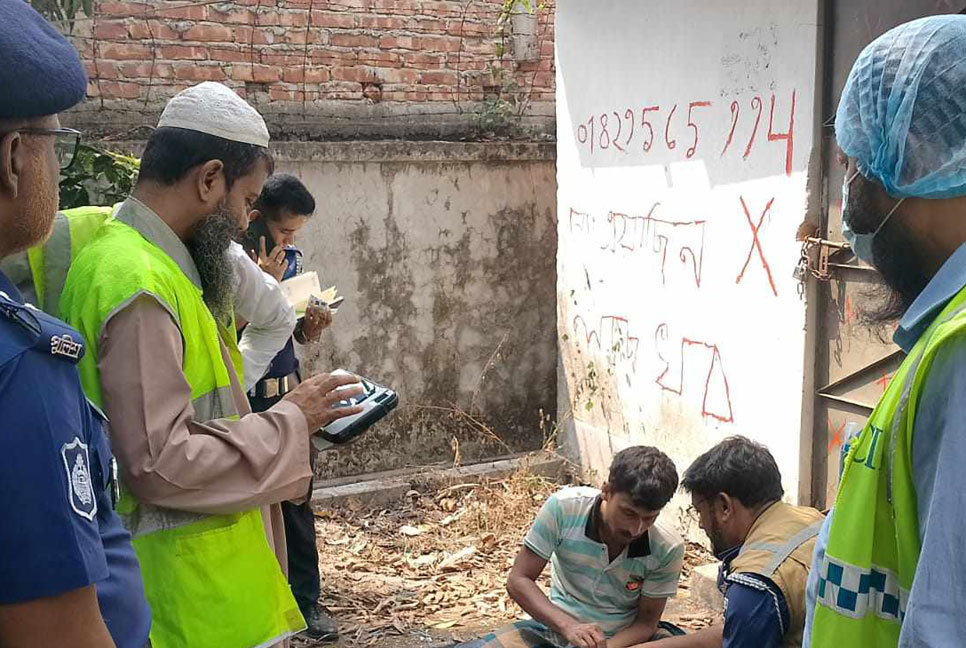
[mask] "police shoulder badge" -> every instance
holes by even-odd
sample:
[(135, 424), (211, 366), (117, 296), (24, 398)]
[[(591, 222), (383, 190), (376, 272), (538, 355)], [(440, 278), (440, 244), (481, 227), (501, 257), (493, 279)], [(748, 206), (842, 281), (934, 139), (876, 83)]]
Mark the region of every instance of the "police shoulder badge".
[(92, 521), (97, 513), (97, 506), (91, 474), (88, 447), (76, 435), (72, 441), (63, 445), (61, 451), (67, 476), (69, 501), (72, 508), (78, 515)]

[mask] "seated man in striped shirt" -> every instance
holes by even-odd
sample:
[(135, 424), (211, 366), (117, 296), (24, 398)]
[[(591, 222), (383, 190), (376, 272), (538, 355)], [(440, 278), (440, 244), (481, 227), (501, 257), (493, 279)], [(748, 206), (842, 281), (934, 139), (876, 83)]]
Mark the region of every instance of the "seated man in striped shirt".
[[(675, 532), (656, 523), (657, 517), (677, 488), (678, 478), (674, 464), (668, 456), (654, 447), (636, 446), (621, 451), (614, 457), (607, 482), (599, 489), (584, 487), (568, 487), (554, 494), (545, 502), (526, 538), (509, 575), (507, 589), (511, 597), (532, 617), (465, 644), (463, 648), (623, 648), (681, 632), (676, 627), (660, 621), (667, 599), (675, 595), (682, 566), (684, 551), (683, 541)], [(549, 599), (535, 582), (550, 561), (552, 584)]]

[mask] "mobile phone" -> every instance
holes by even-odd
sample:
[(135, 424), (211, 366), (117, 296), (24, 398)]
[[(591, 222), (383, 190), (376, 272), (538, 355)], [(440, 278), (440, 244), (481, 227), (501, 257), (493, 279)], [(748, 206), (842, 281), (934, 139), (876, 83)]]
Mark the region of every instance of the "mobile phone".
[(327, 306), (333, 314), (336, 312), (342, 304), (344, 300), (344, 296), (338, 296), (331, 302), (326, 302), (320, 298), (314, 295), (309, 298), (309, 306)]
[(265, 216), (261, 216), (250, 223), (246, 233), (246, 237), (257, 255), (260, 251), (259, 238), (265, 237), (265, 250), (267, 255), (277, 246), (267, 226)]

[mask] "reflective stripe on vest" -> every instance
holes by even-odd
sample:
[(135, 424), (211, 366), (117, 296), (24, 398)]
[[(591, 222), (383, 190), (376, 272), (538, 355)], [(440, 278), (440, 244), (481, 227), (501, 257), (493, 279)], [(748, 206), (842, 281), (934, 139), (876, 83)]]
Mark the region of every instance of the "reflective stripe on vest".
[(231, 386), (223, 386), (215, 389), (194, 399), (192, 403), (195, 413), (195, 419), (204, 422), (235, 416), (236, 410)]
[(897, 645), (920, 551), (918, 508), (912, 470), (912, 449), (915, 413), (923, 384), (936, 354), (947, 340), (966, 331), (966, 291), (965, 287), (954, 297), (922, 335), (900, 367), (877, 405), (861, 435), (849, 450), (836, 501), (825, 558), (819, 567), (818, 593), (812, 628), (812, 645), (818, 647), (829, 645), (872, 645), (885, 647)]
[(45, 246), (43, 261), (44, 285), (42, 292), (38, 292), (38, 297), (43, 299), (42, 309), (46, 312), (56, 316), (59, 312), (59, 302), (66, 280), (72, 258), (71, 241), (71, 231), (68, 219), (61, 211), (55, 215), (53, 230)]
[(865, 569), (826, 557), (820, 568), (817, 602), (833, 610), (839, 614), (856, 619), (860, 619), (871, 613), (882, 619), (892, 622), (900, 622), (908, 600), (909, 590), (899, 587), (898, 575), (893, 571), (876, 565)]
[[(763, 571), (765, 575), (774, 573), (783, 562), (800, 546), (818, 535), (824, 523), (823, 519), (803, 529), (792, 537), (781, 547), (776, 550), (768, 549), (767, 551), (774, 554), (773, 558), (766, 566)], [(765, 550), (762, 546), (757, 548)]]

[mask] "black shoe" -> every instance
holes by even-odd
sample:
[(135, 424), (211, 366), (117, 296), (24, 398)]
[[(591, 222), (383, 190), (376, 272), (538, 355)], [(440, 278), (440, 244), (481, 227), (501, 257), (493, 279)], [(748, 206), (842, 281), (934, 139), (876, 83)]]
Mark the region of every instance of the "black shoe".
[(337, 641), (339, 634), (337, 625), (333, 619), (324, 611), (317, 606), (312, 606), (310, 609), (302, 611), (307, 627), (305, 634), (312, 639), (327, 642)]

